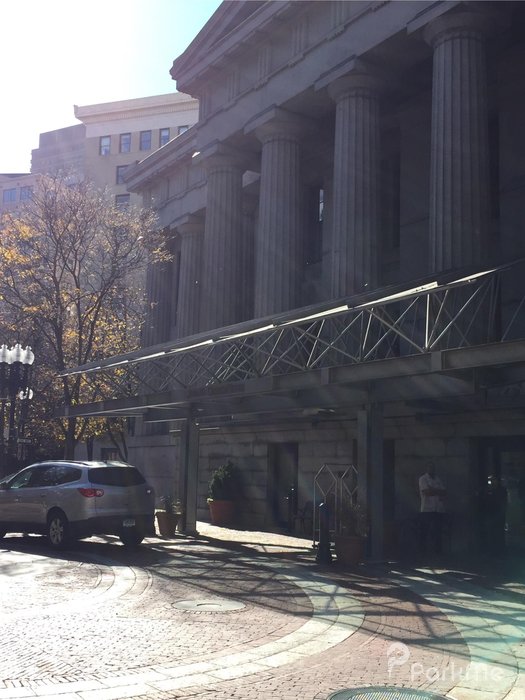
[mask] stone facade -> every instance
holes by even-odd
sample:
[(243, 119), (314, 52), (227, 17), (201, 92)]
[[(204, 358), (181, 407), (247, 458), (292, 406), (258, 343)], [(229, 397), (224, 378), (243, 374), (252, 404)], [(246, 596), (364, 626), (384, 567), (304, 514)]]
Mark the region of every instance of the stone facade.
[[(378, 290), (392, 283), (408, 283), (426, 274), (514, 259), (525, 255), (525, 240), (520, 227), (525, 217), (525, 138), (523, 134), (525, 67), (525, 7), (522, 3), (418, 2), (224, 2), (183, 55), (176, 59), (171, 72), (178, 88), (200, 100), (200, 120), (183, 138), (145, 159), (128, 175), (131, 188), (157, 207), (161, 224), (174, 238), (180, 266), (177, 320), (153, 337), (152, 344), (316, 303)], [(206, 484), (211, 468), (227, 458), (243, 467), (248, 491), (243, 523), (267, 528), (284, 523), (279, 504), (291, 484), (297, 488), (301, 505), (312, 498), (313, 477), (324, 462), (344, 466), (357, 461), (361, 470), (378, 468), (391, 485), (378, 502), (384, 524), (412, 517), (418, 508), (417, 477), (432, 458), (449, 486), (448, 508), (453, 515), (453, 547), (465, 548), (476, 539), (475, 498), (488, 471), (513, 463), (509, 483), (525, 477), (525, 430), (512, 411), (492, 410), (482, 415), (441, 405), (437, 411), (419, 409), (408, 400), (395, 415), (358, 417), (374, 402), (372, 393), (360, 409), (334, 411), (336, 415), (309, 416), (299, 410), (277, 421), (269, 415), (227, 427), (218, 422), (214, 430), (200, 432), (198, 514), (204, 518)], [(372, 457), (363, 444), (381, 430), (386, 447), (383, 457)], [(288, 463), (279, 448), (292, 454), (293, 468), (282, 479), (275, 464)], [(177, 469), (176, 441), (173, 437), (172, 468)], [(378, 459), (376, 467), (361, 462)]]

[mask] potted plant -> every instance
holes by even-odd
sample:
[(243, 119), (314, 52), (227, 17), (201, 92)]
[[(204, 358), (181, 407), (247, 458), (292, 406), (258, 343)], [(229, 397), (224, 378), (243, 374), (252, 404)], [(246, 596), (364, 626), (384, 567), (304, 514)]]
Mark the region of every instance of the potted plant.
[(337, 508), (336, 530), (334, 536), (335, 551), (338, 562), (344, 566), (350, 566), (359, 563), (364, 558), (366, 538), (368, 534), (368, 520), (366, 510), (363, 505), (358, 502), (356, 495), (344, 494)]
[(176, 529), (181, 513), (181, 505), (179, 500), (171, 494), (167, 494), (160, 497), (160, 509), (156, 511), (157, 524), (160, 535), (164, 537), (174, 537)]
[(210, 512), (211, 522), (215, 525), (231, 525), (234, 519), (235, 511), (235, 502), (239, 494), (239, 473), (237, 468), (229, 461), (214, 470), (209, 481), (208, 496), (207, 500)]

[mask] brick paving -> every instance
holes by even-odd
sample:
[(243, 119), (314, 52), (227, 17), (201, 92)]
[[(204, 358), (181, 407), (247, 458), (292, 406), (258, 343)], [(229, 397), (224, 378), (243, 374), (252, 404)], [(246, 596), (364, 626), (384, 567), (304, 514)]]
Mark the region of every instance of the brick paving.
[[(134, 553), (126, 550), (113, 538), (86, 541), (60, 558), (50, 554), (41, 538), (7, 537), (0, 547), (0, 698), (40, 697), (82, 700), (106, 700), (129, 697), (156, 700), (171, 698), (295, 700), (326, 698), (337, 690), (368, 685), (391, 685), (434, 690), (458, 700), (525, 700), (525, 674), (525, 588), (515, 578), (506, 585), (489, 576), (466, 577), (449, 568), (431, 570), (375, 566), (358, 567), (353, 571), (317, 566), (310, 541), (288, 536), (228, 530), (200, 524), (198, 538), (152, 539)], [(207, 600), (219, 606), (218, 611), (178, 609), (177, 602)], [(241, 604), (237, 610), (221, 610), (221, 602), (233, 600)]]

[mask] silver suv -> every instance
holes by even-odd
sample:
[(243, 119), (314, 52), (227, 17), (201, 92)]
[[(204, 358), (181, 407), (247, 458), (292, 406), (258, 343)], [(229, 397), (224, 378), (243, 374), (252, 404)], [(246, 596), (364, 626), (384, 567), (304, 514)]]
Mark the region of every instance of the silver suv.
[(147, 536), (155, 534), (154, 521), (154, 493), (140, 472), (133, 466), (119, 462), (73, 461), (46, 461), (29, 466), (0, 482), (0, 538), (8, 532), (25, 532), (46, 534), (53, 548), (63, 548), (73, 540), (97, 534), (117, 534), (126, 546), (136, 546)]

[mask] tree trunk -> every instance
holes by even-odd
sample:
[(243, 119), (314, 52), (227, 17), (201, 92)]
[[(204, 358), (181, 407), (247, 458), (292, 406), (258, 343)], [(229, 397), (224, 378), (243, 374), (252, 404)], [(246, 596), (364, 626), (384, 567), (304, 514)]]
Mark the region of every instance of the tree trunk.
[(76, 444), (75, 434), (76, 422), (76, 418), (68, 418), (66, 425), (66, 433), (64, 449), (64, 458), (72, 460), (74, 456)]

